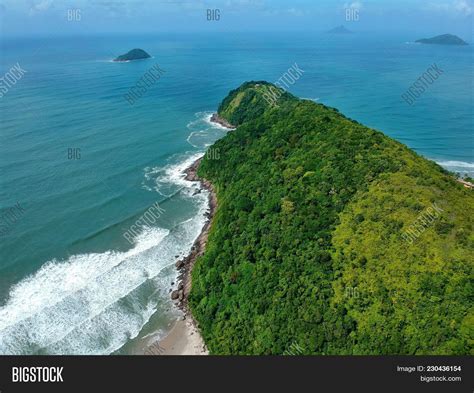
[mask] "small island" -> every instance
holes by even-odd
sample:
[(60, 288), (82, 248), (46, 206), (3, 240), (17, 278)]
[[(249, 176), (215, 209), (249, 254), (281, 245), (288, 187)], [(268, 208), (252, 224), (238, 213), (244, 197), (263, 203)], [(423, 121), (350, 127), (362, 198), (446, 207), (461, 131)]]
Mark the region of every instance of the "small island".
[(352, 34), (352, 31), (348, 30), (345, 26), (341, 25), (339, 26), (334, 28), (328, 31), (327, 32), (327, 33), (334, 34)]
[(420, 39), (414, 42), (419, 43), (428, 44), (449, 45), (467, 45), (469, 44), (457, 36), (456, 35), (448, 34), (443, 34), (445, 35), (441, 35), (434, 37), (426, 39)]
[(125, 54), (119, 56), (112, 61), (118, 62), (121, 62), (137, 60), (149, 58), (151, 57), (147, 52), (141, 49), (133, 49), (131, 50)]

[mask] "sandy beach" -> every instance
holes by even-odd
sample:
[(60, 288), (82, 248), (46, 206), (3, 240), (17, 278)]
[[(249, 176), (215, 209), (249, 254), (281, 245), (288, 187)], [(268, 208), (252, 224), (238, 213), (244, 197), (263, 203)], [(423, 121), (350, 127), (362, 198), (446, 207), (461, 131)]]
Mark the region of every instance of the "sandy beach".
[(171, 355), (207, 355), (208, 352), (200, 333), (193, 320), (187, 317), (185, 320), (178, 320), (168, 334), (162, 339), (149, 345), (145, 350), (145, 355), (160, 355), (164, 356)]

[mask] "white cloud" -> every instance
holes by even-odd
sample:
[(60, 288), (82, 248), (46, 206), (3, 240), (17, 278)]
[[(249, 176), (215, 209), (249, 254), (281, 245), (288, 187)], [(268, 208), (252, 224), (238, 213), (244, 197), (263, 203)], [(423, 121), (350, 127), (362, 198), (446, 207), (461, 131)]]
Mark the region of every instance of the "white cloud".
[(469, 16), (473, 14), (474, 7), (472, 1), (473, 0), (455, 0), (451, 2), (443, 2), (431, 3), (428, 5), (428, 9), (440, 12), (448, 12), (454, 14), (460, 14), (464, 16)]
[(261, 7), (265, 5), (265, 1), (263, 0), (228, 0), (225, 4), (227, 9), (228, 8), (232, 8), (257, 7)]
[(32, 16), (36, 14), (37, 13), (42, 12), (47, 10), (52, 6), (53, 2), (53, 0), (39, 0), (41, 1), (36, 1), (32, 2), (32, 3), (29, 10), (29, 15)]
[(31, 8), (35, 11), (44, 11), (48, 9), (53, 4), (53, 0), (42, 0), (40, 1), (35, 3)]
[(345, 3), (344, 5), (344, 9), (349, 9), (347, 8), (356, 9), (360, 10), (363, 6), (362, 2), (358, 1), (354, 1), (356, 2), (349, 3)]
[(454, 7), (457, 11), (462, 13), (466, 15), (467, 16), (471, 15), (473, 11), (473, 5), (471, 4), (466, 0), (458, 0), (454, 2)]
[(289, 8), (291, 9), (287, 9), (286, 12), (292, 15), (297, 16), (302, 16), (306, 13), (303, 10), (295, 8)]

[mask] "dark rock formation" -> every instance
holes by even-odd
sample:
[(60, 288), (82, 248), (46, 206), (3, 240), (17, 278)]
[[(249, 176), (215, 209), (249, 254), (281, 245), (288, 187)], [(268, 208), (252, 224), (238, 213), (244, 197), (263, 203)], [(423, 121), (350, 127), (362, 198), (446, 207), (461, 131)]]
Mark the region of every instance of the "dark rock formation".
[(420, 39), (415, 42), (419, 43), (428, 44), (449, 45), (467, 45), (469, 44), (457, 36), (455, 35), (447, 34), (443, 34), (445, 35), (441, 35), (434, 37), (426, 39)]
[(120, 62), (136, 60), (149, 58), (151, 57), (148, 53), (141, 49), (133, 49), (131, 50), (125, 54), (121, 55), (114, 59), (115, 62)]

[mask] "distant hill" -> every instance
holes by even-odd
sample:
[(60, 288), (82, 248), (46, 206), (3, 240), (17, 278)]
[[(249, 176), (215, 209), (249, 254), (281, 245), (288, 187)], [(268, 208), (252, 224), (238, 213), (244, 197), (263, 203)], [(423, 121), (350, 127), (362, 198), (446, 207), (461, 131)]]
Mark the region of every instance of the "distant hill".
[[(440, 166), (380, 132), (348, 118), (333, 108), (296, 97), (266, 82), (247, 82), (229, 93), (218, 109), (218, 115), (238, 128), (212, 145), (220, 151), (220, 159), (204, 157), (198, 172), (201, 177), (211, 181), (217, 192), (218, 206), (211, 228), (205, 253), (193, 267), (190, 304), (211, 354), (282, 354), (296, 344), (304, 354), (406, 354), (472, 354), (474, 317), (472, 276), (474, 256), (474, 192), (465, 188)], [(280, 97), (275, 106), (265, 98), (274, 90)]]
[(419, 43), (428, 44), (449, 45), (467, 45), (469, 44), (457, 36), (456, 35), (448, 34), (443, 34), (445, 35), (441, 35), (434, 37), (426, 39), (427, 38), (417, 40), (416, 42)]
[(141, 49), (133, 49), (131, 50), (125, 54), (121, 55), (113, 60), (117, 62), (128, 61), (136, 60), (149, 58), (151, 57), (148, 53)]
[(347, 29), (345, 26), (341, 25), (341, 26), (336, 27), (328, 31), (327, 33), (334, 34), (352, 34), (353, 32)]

